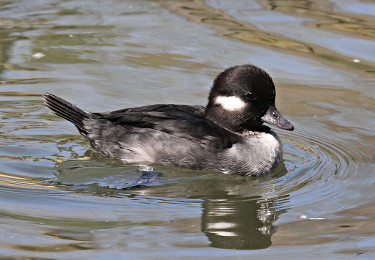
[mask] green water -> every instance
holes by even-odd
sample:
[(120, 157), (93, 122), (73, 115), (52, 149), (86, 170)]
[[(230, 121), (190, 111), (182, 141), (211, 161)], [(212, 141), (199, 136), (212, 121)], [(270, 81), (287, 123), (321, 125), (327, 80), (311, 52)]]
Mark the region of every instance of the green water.
[[(276, 0), (242, 1), (87, 1), (35, 1), (17, 0), (0, 2), (0, 257), (10, 259), (91, 259), (158, 258), (267, 258), (283, 259), (329, 258), (352, 259), (358, 257), (375, 258), (375, 133), (375, 2), (363, 0), (281, 1)], [(228, 176), (215, 172), (201, 172), (155, 165), (162, 175), (151, 187), (122, 189), (137, 180), (141, 174), (137, 166), (127, 166), (94, 153), (71, 124), (53, 115), (43, 106), (41, 95), (46, 92), (54, 93), (88, 111), (99, 112), (156, 103), (205, 104), (213, 78), (228, 66), (251, 63), (264, 68), (273, 77), (277, 90), (276, 102), (279, 109), (296, 126), (294, 133), (275, 129), (284, 144), (284, 162), (265, 178)]]

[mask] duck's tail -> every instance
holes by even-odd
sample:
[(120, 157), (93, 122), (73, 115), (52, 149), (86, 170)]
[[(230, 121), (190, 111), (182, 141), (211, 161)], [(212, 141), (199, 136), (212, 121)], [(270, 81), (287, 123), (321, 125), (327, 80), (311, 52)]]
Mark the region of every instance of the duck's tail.
[(86, 119), (90, 118), (90, 113), (88, 113), (79, 108), (72, 104), (52, 94), (48, 93), (47, 93), (43, 95), (44, 101), (45, 106), (49, 108), (53, 113), (73, 123), (78, 129), (81, 133), (87, 133), (87, 131), (84, 126), (84, 119)]

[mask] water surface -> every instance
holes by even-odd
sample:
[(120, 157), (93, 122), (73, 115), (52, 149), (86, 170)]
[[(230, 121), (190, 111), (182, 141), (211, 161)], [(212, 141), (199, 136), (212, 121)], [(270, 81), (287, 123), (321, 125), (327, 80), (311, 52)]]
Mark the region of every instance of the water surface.
[[(0, 157), (0, 255), (9, 258), (81, 259), (86, 258), (118, 259), (126, 257), (145, 258), (252, 257), (301, 259), (307, 256), (333, 258), (375, 257), (375, 188), (374, 168), (375, 146), (375, 47), (374, 40), (375, 4), (371, 1), (350, 0), (340, 1), (212, 1), (53, 1), (18, 1), (0, 1)], [(43, 107), (41, 95), (48, 91), (66, 99), (88, 111), (98, 112), (155, 103), (205, 104), (213, 78), (228, 66), (251, 63), (267, 70), (276, 82), (278, 108), (296, 126), (294, 133), (275, 129), (284, 144), (284, 161), (265, 178), (227, 176), (217, 172), (204, 172), (154, 165), (155, 170), (162, 175), (148, 187), (130, 187), (142, 176), (142, 169), (103, 157), (93, 152), (79, 135), (73, 125), (51, 114)]]

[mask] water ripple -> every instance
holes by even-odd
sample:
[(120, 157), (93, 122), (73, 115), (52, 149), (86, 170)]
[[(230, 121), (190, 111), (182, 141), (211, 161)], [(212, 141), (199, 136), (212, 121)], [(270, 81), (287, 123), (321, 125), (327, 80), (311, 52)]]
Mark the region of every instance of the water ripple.
[(277, 187), (274, 193), (266, 195), (271, 196), (295, 192), (294, 197), (304, 205), (327, 199), (331, 199), (342, 194), (343, 187), (340, 183), (347, 184), (346, 179), (353, 178), (358, 174), (359, 167), (357, 158), (364, 158), (363, 153), (344, 140), (336, 140), (329, 137), (322, 131), (317, 130), (311, 131), (300, 126), (297, 126), (297, 130), (293, 132), (281, 132), (280, 135), (284, 143), (284, 162), (287, 169), (288, 173), (281, 177), (260, 184), (265, 187)]

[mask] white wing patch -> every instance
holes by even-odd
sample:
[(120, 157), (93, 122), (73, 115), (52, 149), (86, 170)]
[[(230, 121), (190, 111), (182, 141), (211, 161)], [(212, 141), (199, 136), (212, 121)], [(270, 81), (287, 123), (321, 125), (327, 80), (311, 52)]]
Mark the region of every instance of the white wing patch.
[(241, 110), (245, 107), (246, 103), (241, 99), (239, 97), (233, 96), (218, 96), (217, 98), (216, 96), (215, 102), (216, 104), (220, 104), (223, 108), (229, 111), (232, 111)]

